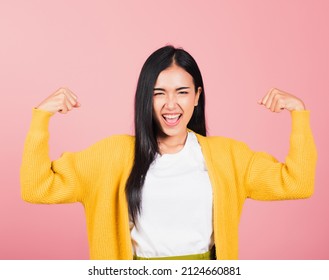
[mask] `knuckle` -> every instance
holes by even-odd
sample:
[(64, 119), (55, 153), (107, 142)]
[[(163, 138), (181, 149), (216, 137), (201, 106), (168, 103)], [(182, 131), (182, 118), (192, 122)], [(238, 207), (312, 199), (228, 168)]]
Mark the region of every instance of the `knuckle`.
[(59, 91), (60, 91), (60, 93), (64, 95), (67, 94), (68, 90), (68, 88), (66, 87), (61, 87)]
[(65, 95), (64, 94), (61, 94), (57, 95), (56, 101), (61, 105), (63, 105), (65, 102)]
[(64, 87), (60, 87), (59, 91), (60, 93), (64, 93), (65, 92), (65, 88)]
[(279, 101), (281, 96), (278, 94), (276, 94), (273, 98), (274, 101)]

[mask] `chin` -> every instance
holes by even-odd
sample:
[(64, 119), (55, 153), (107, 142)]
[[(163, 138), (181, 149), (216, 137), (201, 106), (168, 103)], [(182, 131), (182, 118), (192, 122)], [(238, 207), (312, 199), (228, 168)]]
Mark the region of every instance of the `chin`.
[(180, 128), (163, 128), (162, 126), (161, 130), (161, 134), (165, 136), (172, 137), (183, 134), (183, 133), (187, 131), (187, 128), (184, 129)]

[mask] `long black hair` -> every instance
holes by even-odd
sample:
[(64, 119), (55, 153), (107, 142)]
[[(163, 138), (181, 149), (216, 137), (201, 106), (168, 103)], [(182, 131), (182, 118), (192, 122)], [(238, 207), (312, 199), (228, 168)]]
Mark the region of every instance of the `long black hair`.
[(171, 46), (166, 46), (157, 50), (149, 56), (142, 68), (138, 81), (135, 97), (135, 110), (134, 114), (135, 130), (135, 150), (133, 166), (129, 177), (126, 184), (126, 194), (130, 218), (136, 226), (137, 217), (141, 210), (141, 197), (142, 189), (145, 179), (146, 174), (158, 151), (157, 136), (158, 128), (153, 116), (153, 94), (156, 81), (161, 72), (174, 64), (182, 68), (192, 76), (196, 93), (200, 86), (202, 90), (199, 99), (198, 104), (194, 109), (193, 114), (187, 126), (188, 128), (201, 135), (206, 136), (205, 105), (204, 89), (202, 76), (198, 66), (195, 60), (189, 53), (182, 49)]

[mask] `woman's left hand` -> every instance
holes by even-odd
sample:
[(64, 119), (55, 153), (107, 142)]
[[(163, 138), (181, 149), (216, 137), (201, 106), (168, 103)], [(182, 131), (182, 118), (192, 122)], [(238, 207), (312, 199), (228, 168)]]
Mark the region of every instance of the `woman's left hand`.
[(279, 112), (283, 110), (284, 109), (286, 109), (290, 111), (299, 110), (305, 110), (305, 106), (302, 100), (286, 92), (280, 90), (276, 88), (272, 88), (263, 98), (258, 101), (259, 104), (264, 106), (273, 112)]

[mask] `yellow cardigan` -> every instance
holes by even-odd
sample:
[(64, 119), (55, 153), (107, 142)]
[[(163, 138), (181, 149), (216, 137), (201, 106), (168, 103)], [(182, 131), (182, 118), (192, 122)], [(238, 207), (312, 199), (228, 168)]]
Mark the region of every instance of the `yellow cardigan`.
[[(48, 144), (49, 136), (48, 125), (51, 114), (38, 109), (33, 109), (33, 116), (29, 132), (26, 139), (21, 168), (21, 193), (24, 200), (33, 203), (61, 203), (82, 202), (85, 211), (91, 259), (133, 259), (129, 225), (128, 211), (125, 193), (125, 185), (132, 166), (134, 154), (134, 137), (126, 135), (111, 136), (96, 143), (83, 151), (72, 153), (68, 151), (55, 161), (50, 161)], [(244, 143), (222, 137), (204, 137), (197, 134), (207, 166), (213, 190), (213, 225), (217, 259), (238, 259), (238, 226), (243, 204), (246, 198), (261, 200), (273, 200), (306, 198), (312, 195), (314, 187), (315, 170), (317, 154), (310, 127), (309, 116), (309, 111), (292, 111), (292, 130), (290, 138), (290, 148), (285, 163), (281, 163), (267, 153), (251, 151)]]

